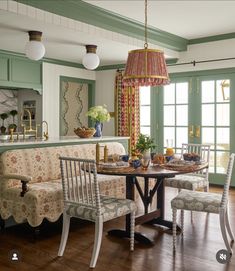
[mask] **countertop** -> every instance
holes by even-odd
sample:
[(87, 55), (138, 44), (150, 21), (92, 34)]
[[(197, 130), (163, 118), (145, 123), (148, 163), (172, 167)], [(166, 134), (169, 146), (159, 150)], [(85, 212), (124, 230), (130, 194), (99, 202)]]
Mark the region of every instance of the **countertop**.
[(11, 141), (7, 140), (0, 140), (0, 148), (3, 147), (13, 146), (32, 145), (46, 145), (50, 144), (77, 143), (87, 143), (107, 141), (127, 140), (129, 139), (129, 137), (115, 136), (104, 136), (100, 137), (84, 138), (80, 138), (76, 136), (61, 136), (63, 137), (53, 138), (49, 138), (48, 140), (38, 139), (36, 140), (33, 138), (23, 140), (23, 139)]

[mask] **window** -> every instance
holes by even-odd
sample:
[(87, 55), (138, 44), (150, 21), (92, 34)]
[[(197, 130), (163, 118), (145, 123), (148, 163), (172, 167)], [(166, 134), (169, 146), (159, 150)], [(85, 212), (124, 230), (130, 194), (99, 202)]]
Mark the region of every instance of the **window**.
[[(189, 86), (188, 82), (181, 82), (177, 83), (172, 83), (164, 87), (163, 110), (163, 140), (164, 148), (169, 147), (175, 147), (177, 153), (177, 149), (181, 149), (183, 143), (188, 143), (188, 90)], [(166, 146), (170, 142), (172, 142), (172, 146)]]
[(226, 173), (226, 170), (230, 152), (230, 97), (230, 80), (224, 80), (215, 80), (201, 81), (201, 105), (202, 109), (201, 114), (202, 140), (202, 144), (210, 144), (211, 146), (210, 167), (209, 171), (212, 173)]
[(147, 87), (140, 87), (140, 132), (143, 134), (150, 135), (151, 133), (150, 114), (150, 102), (151, 98), (150, 93), (150, 88), (149, 86)]

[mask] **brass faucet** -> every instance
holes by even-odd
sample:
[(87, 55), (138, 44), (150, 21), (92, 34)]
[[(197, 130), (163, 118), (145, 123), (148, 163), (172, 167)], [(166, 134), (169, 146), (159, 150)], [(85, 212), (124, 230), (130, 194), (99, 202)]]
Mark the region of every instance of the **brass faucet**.
[(43, 120), (41, 124), (43, 129), (43, 123), (47, 124), (46, 125), (46, 132), (43, 132), (43, 136), (45, 140), (48, 140), (49, 136), (48, 129), (48, 122), (44, 120), (44, 122)]
[[(37, 139), (38, 130), (37, 132), (37, 130), (39, 125), (36, 124), (35, 127), (35, 129), (32, 128), (32, 118), (31, 113), (28, 109), (24, 108), (26, 109), (23, 109), (23, 111), (21, 115), (21, 125), (23, 128), (23, 136), (25, 140), (25, 134), (28, 132), (34, 132), (35, 134), (35, 139)], [(25, 124), (23, 124), (23, 116), (24, 112), (28, 112), (27, 113), (29, 117), (29, 128), (28, 130), (25, 126)]]

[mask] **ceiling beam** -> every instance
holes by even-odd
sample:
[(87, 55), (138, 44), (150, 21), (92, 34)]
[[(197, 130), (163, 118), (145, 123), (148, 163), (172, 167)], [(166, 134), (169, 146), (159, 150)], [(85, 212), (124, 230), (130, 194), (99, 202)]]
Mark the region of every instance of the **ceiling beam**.
[[(144, 24), (139, 22), (120, 15), (116, 13), (111, 12), (99, 7), (93, 5), (80, 0), (49, 0), (45, 1), (33, 0), (15, 0), (15, 1), (62, 16), (79, 21), (98, 27), (125, 35), (142, 40), (144, 40)], [(161, 30), (153, 27), (148, 26), (148, 39), (149, 43), (155, 44), (175, 51), (186, 51), (187, 49), (188, 40), (178, 36)]]
[(216, 41), (231, 39), (234, 39), (235, 37), (235, 32), (231, 32), (233, 33), (228, 33), (224, 34), (216, 35), (205, 37), (198, 38), (192, 39), (189, 40), (189, 45), (204, 43)]

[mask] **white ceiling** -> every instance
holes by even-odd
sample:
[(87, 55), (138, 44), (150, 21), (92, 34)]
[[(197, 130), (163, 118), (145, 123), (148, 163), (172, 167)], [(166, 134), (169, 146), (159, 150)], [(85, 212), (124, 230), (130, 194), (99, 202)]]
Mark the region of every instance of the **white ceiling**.
[[(208, 1), (200, 0), (192, 1), (188, 0), (182, 1), (152, 0), (148, 0), (148, 19), (149, 25), (182, 37), (187, 39), (191, 39), (227, 33), (235, 32), (235, 1), (232, 0), (228, 1), (219, 0), (213, 1)], [(141, 22), (144, 23), (144, 0), (105, 0), (85, 0), (86, 2), (106, 9)]]
[[(46, 53), (45, 57), (80, 63), (85, 52), (85, 44), (96, 44), (98, 48), (97, 52), (101, 60), (101, 65), (107, 65), (125, 63), (127, 58), (128, 51), (137, 48), (143, 48), (143, 41), (105, 30), (77, 22), (81, 24), (78, 28), (75, 21), (46, 12), (38, 10), (35, 11), (32, 7), (21, 14), (18, 11), (21, 4), (16, 8), (12, 8), (10, 12), (6, 10), (0, 10), (0, 49), (17, 52), (24, 53), (24, 48), (28, 38), (27, 30), (38, 30), (43, 32), (43, 39), (46, 49)], [(235, 32), (235, 1), (164, 1), (154, 0), (149, 2), (149, 9), (148, 14), (149, 20), (149, 24), (162, 30), (187, 38), (195, 38), (220, 34)], [(135, 1), (133, 0), (106, 1), (86, 0), (91, 3), (133, 19), (144, 22), (144, 0)], [(179, 53), (168, 49), (164, 49), (165, 55), (172, 58), (177, 58)], [(155, 45), (149, 44), (151, 48), (156, 48), (163, 49)], [(18, 5), (13, 0), (11, 4)], [(75, 27), (69, 27), (70, 23)]]
[(133, 46), (126, 44), (122, 44), (109, 40), (107, 43), (107, 39), (101, 37), (97, 37), (94, 39), (94, 35), (92, 35), (79, 31), (72, 30), (65, 27), (58, 26), (35, 20), (31, 18), (4, 11), (0, 11), (0, 17), (1, 21), (0, 28), (0, 49), (16, 52), (24, 53), (25, 46), (28, 40), (28, 35), (27, 31), (32, 30), (38, 30), (43, 32), (43, 42), (46, 48), (46, 52), (45, 57), (69, 61), (73, 62), (82, 63), (82, 58), (86, 52), (85, 48), (85, 44), (94, 44), (94, 40), (96, 45), (98, 46), (97, 52), (101, 59), (101, 64), (103, 65), (125, 63), (128, 51), (129, 50), (133, 49)]
[[(101, 65), (122, 64), (126, 62), (128, 51), (131, 50), (142, 47), (144, 42), (133, 38), (109, 31), (100, 29), (93, 26), (78, 22), (80, 26), (75, 25), (76, 21), (71, 20), (67, 18), (56, 15), (56, 21), (54, 15), (50, 13), (42, 11), (40, 16), (35, 16), (34, 12), (30, 14), (23, 15), (3, 10), (0, 9), (0, 49), (16, 52), (24, 53), (25, 46), (28, 40), (28, 35), (27, 31), (32, 30), (43, 31), (43, 42), (46, 48), (46, 53), (44, 57), (80, 63), (82, 63), (82, 58), (86, 52), (85, 47), (86, 44), (94, 44), (98, 45), (97, 52), (101, 60)], [(166, 49), (164, 50), (166, 57), (178, 57), (178, 52)], [(150, 44), (152, 48), (164, 49), (158, 46)], [(74, 22), (74, 26), (68, 25)]]

